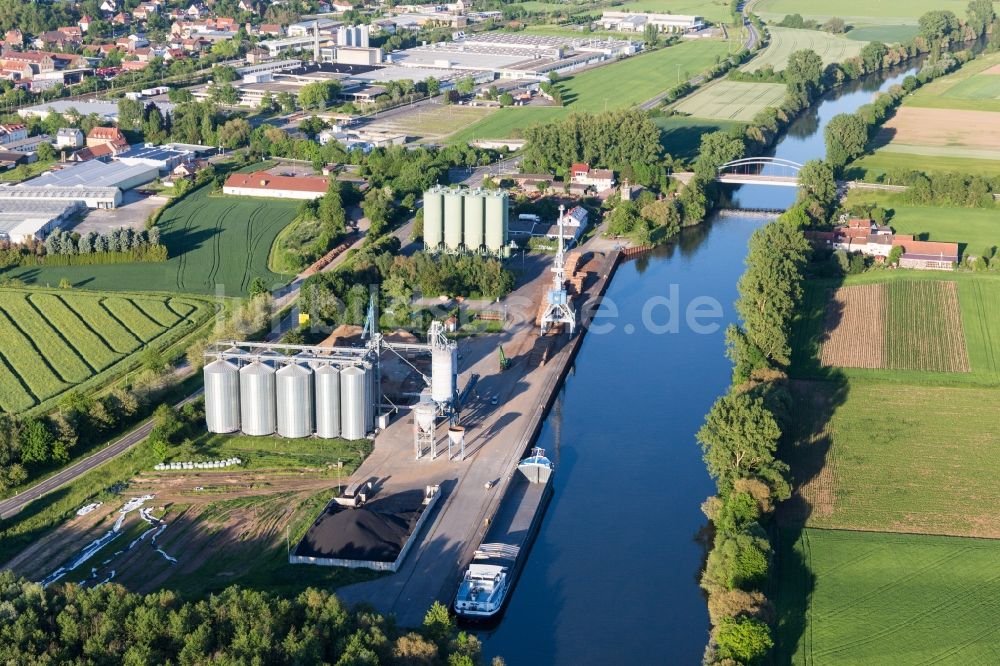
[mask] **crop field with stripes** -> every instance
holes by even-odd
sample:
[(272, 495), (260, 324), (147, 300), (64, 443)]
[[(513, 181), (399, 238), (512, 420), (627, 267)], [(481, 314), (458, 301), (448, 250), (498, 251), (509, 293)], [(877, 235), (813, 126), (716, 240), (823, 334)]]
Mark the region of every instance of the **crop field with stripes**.
[(74, 388), (92, 384), (135, 361), (135, 354), (150, 344), (161, 348), (192, 332), (214, 313), (214, 305), (199, 298), (117, 293), (103, 293), (44, 290), (0, 289), (0, 410), (22, 412), (38, 406)]
[(784, 70), (792, 53), (805, 49), (812, 50), (821, 57), (825, 65), (842, 62), (859, 54), (866, 42), (851, 39), (821, 31), (778, 27), (772, 25), (769, 29), (771, 36), (771, 41), (762, 53), (741, 68), (743, 71), (753, 72), (768, 66), (779, 72)]
[(780, 106), (786, 95), (786, 85), (771, 83), (754, 83), (720, 80), (707, 85), (679, 101), (674, 107), (677, 112), (699, 118), (733, 121), (751, 121), (757, 113), (766, 108)]

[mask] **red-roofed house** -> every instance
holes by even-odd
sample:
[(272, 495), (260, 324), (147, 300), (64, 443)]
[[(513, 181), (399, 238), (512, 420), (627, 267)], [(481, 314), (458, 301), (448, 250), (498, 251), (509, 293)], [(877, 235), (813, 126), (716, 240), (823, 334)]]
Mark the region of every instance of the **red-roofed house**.
[(87, 32), (92, 21), (90, 17), (85, 15), (78, 21), (78, 25), (80, 29), (83, 33)]
[(910, 237), (898, 237), (893, 240), (893, 245), (903, 247), (903, 253), (899, 261), (900, 267), (924, 270), (952, 270), (959, 261), (959, 247), (957, 243), (941, 242), (915, 241)]
[(611, 170), (601, 169), (591, 169), (588, 164), (580, 163), (574, 163), (571, 169), (571, 181), (573, 184), (580, 185), (587, 187), (592, 187), (599, 192), (612, 188), (615, 184), (614, 174)]
[(326, 193), (329, 179), (325, 177), (313, 176), (280, 176), (263, 171), (248, 174), (242, 173), (233, 174), (228, 177), (223, 188), (223, 193), (228, 195), (309, 200), (317, 199)]
[(122, 152), (129, 149), (129, 144), (123, 133), (118, 128), (112, 127), (100, 127), (95, 127), (87, 134), (86, 141), (86, 146), (92, 149), (102, 145), (106, 145), (115, 153)]
[(28, 128), (23, 124), (0, 124), (0, 145), (11, 143), (24, 140), (28, 138)]

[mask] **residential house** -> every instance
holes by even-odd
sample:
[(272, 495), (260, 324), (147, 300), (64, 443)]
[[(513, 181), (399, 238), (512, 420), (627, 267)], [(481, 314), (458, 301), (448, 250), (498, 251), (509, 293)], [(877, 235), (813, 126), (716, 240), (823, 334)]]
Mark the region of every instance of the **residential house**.
[(84, 137), (82, 131), (77, 128), (61, 128), (57, 131), (55, 144), (57, 148), (63, 149), (65, 148), (76, 149), (84, 146)]
[(959, 249), (957, 243), (915, 241), (911, 235), (895, 235), (890, 227), (876, 225), (872, 220), (852, 219), (845, 224), (836, 227), (831, 231), (805, 230), (804, 235), (814, 246), (834, 251), (841, 250), (850, 253), (860, 253), (884, 261), (889, 255), (894, 247), (903, 247), (899, 263), (899, 267), (927, 270), (951, 270), (959, 261)]
[(146, 21), (153, 16), (158, 14), (159, 10), (158, 5), (150, 2), (144, 2), (140, 4), (133, 10), (132, 15), (136, 20)]
[(101, 12), (106, 15), (110, 15), (114, 14), (117, 10), (116, 3), (112, 0), (103, 0), (100, 6)]
[(611, 170), (603, 169), (591, 169), (588, 164), (580, 163), (574, 163), (571, 169), (571, 184), (587, 188), (592, 188), (599, 192), (612, 188), (615, 184), (614, 174)]
[(37, 36), (33, 42), (34, 47), (42, 49), (65, 49), (72, 48), (79, 45), (83, 40), (71, 37), (59, 30), (54, 31), (46, 31)]
[(107, 146), (111, 153), (115, 154), (126, 151), (130, 147), (127, 140), (122, 132), (116, 127), (100, 127), (95, 127), (87, 134), (86, 141), (86, 147), (93, 149), (99, 146)]
[(199, 3), (191, 4), (186, 11), (186, 15), (190, 18), (199, 19), (210, 14), (209, 9), (204, 5)]
[(284, 35), (284, 30), (280, 24), (261, 24), (257, 31), (260, 36), (280, 37)]
[(16, 62), (12, 60), (4, 60), (0, 69), (0, 76), (11, 81), (18, 81), (32, 79), (33, 73), (30, 63), (22, 62)]
[(27, 51), (25, 52), (11, 52), (5, 53), (3, 57), (5, 66), (10, 66), (11, 63), (23, 63), (27, 65), (31, 68), (32, 74), (51, 72), (55, 70), (55, 63), (50, 54), (44, 52), (34, 51)]
[(331, 4), (330, 2), (331, 11), (339, 13), (345, 12), (353, 9), (353, 5), (345, 0), (332, 0)]
[(256, 8), (255, 3), (251, 0), (239, 0), (238, 6), (241, 11), (249, 13), (256, 13)]
[(84, 30), (78, 25), (66, 26), (57, 28), (57, 31), (62, 33), (68, 37), (82, 43)]
[(122, 71), (139, 71), (143, 70), (148, 67), (150, 63), (136, 60), (137, 61), (124, 61), (121, 66)]
[(7, 46), (19, 49), (24, 47), (24, 37), (22, 32), (18, 29), (11, 29), (6, 32), (3, 40)]
[(120, 26), (127, 26), (131, 24), (131, 19), (129, 15), (123, 12), (120, 12), (112, 17), (111, 22), (113, 25)]
[(131, 55), (135, 56), (139, 62), (147, 63), (151, 61), (156, 55), (153, 49), (149, 47), (140, 47), (142, 48), (137, 48), (131, 51)]
[(49, 53), (54, 65), (55, 70), (69, 70), (89, 68), (90, 64), (84, 56), (70, 53)]
[(93, 21), (89, 16), (85, 15), (78, 21), (78, 26), (83, 33), (86, 33), (89, 29), (90, 25)]
[(25, 124), (0, 124), (0, 145), (5, 145), (24, 140), (28, 138), (28, 130)]

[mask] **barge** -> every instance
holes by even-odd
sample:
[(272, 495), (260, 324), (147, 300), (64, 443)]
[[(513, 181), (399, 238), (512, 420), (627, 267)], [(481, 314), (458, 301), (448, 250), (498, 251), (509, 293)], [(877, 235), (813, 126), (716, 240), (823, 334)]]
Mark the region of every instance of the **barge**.
[(542, 449), (535, 447), (530, 456), (519, 463), (490, 527), (463, 576), (454, 604), (456, 615), (468, 620), (488, 620), (498, 615), (509, 599), (514, 585), (527, 557), (531, 542), (538, 528), (552, 493), (551, 479), (554, 468)]

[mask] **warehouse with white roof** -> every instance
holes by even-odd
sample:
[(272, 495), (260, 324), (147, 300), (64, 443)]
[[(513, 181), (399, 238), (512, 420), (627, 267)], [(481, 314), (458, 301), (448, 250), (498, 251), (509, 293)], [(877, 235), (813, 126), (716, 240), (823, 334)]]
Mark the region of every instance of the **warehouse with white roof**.
[[(34, 240), (40, 240), (67, 221), (83, 211), (85, 207), (80, 201), (40, 201), (32, 200), (0, 199), (0, 240), (16, 243), (24, 243)], [(13, 188), (0, 188), (1, 191)]]

